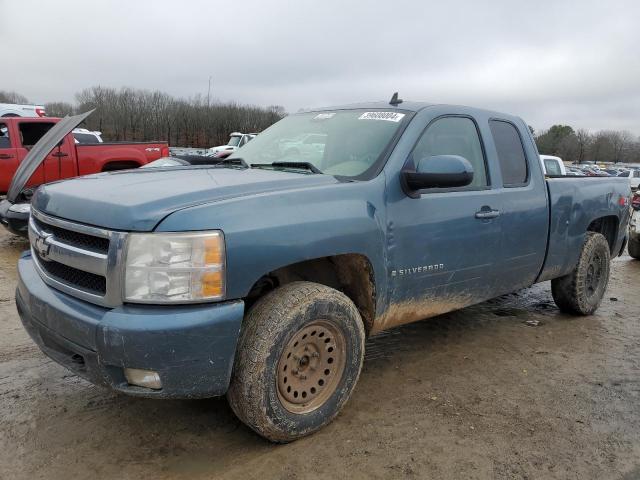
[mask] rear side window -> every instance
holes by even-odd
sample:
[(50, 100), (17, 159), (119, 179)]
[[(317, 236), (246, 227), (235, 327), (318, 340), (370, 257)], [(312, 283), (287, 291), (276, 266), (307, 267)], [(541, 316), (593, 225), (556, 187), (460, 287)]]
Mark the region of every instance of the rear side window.
[(503, 180), (503, 186), (508, 187), (521, 186), (527, 183), (528, 177), (528, 170), (526, 158), (524, 150), (520, 136), (515, 126), (509, 122), (496, 120), (490, 120), (489, 123), (497, 153)]
[(9, 137), (9, 133), (7, 125), (3, 123), (0, 123), (0, 148), (10, 148), (11, 146)]
[(559, 165), (555, 160), (545, 159), (544, 162), (545, 164), (545, 168), (548, 175), (556, 175), (554, 176), (562, 175), (562, 173)]
[(488, 184), (483, 150), (475, 123), (470, 118), (462, 117), (443, 117), (433, 122), (427, 129), (419, 140), (414, 149), (412, 155), (415, 164), (425, 158), (438, 155), (453, 155), (462, 156), (472, 164), (474, 174), (472, 183), (466, 188), (472, 187), (479, 188), (486, 187)]

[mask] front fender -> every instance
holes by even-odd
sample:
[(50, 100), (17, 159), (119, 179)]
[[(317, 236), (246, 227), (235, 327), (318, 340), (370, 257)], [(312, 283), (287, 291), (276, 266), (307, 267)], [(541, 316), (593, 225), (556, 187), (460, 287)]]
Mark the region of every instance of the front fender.
[(244, 298), (260, 277), (279, 268), (306, 260), (343, 254), (360, 254), (368, 258), (374, 273), (378, 293), (386, 292), (385, 257), (385, 240), (384, 179), (381, 175), (372, 181), (343, 183), (277, 192), (271, 192), (224, 200), (184, 209), (169, 215), (157, 226), (156, 231), (193, 231), (221, 229), (225, 235), (227, 262), (227, 299)]

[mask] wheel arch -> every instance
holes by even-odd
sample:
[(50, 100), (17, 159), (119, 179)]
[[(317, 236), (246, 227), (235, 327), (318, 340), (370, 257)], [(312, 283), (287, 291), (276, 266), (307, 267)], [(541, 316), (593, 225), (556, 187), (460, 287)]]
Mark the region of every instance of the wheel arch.
[(306, 260), (280, 267), (261, 276), (252, 286), (244, 300), (249, 308), (260, 298), (277, 287), (300, 280), (318, 283), (333, 288), (342, 292), (354, 302), (363, 320), (365, 330), (367, 334), (371, 331), (376, 313), (376, 300), (377, 296), (374, 269), (371, 261), (364, 254), (350, 253), (322, 257)]
[(610, 215), (599, 217), (591, 221), (587, 228), (588, 231), (599, 233), (603, 235), (607, 241), (609, 245), (611, 255), (614, 256), (619, 252), (614, 252), (615, 246), (616, 245), (619, 228), (619, 218), (614, 215)]

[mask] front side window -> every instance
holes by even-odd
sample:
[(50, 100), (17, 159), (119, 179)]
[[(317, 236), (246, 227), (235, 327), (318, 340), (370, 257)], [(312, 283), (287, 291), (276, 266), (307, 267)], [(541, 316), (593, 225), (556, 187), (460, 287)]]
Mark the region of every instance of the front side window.
[(9, 135), (9, 131), (7, 125), (3, 123), (0, 123), (0, 148), (9, 148), (11, 147)]
[(35, 145), (54, 125), (54, 123), (42, 122), (27, 122), (19, 124), (19, 129), (22, 141), (22, 145), (26, 148), (29, 148)]
[(503, 180), (503, 186), (508, 187), (521, 186), (527, 183), (528, 176), (528, 170), (526, 158), (524, 150), (520, 136), (515, 126), (509, 122), (497, 120), (491, 120), (489, 123), (497, 153)]
[(409, 114), (399, 110), (385, 110), (371, 111), (357, 109), (303, 113), (288, 116), (262, 132), (239, 151), (228, 158), (241, 158), (247, 163), (253, 166), (265, 166), (276, 162), (279, 168), (286, 163), (294, 164), (307, 163), (323, 173), (344, 177), (368, 177), (375, 168), (402, 125), (409, 118)]
[(469, 186), (463, 188), (475, 187), (479, 188), (486, 187), (488, 183), (484, 155), (477, 129), (474, 121), (466, 117), (445, 117), (436, 120), (427, 128), (414, 148), (412, 155), (415, 166), (422, 161), (428, 161), (428, 157), (439, 155), (455, 155), (463, 157), (470, 162), (473, 168), (473, 180)]

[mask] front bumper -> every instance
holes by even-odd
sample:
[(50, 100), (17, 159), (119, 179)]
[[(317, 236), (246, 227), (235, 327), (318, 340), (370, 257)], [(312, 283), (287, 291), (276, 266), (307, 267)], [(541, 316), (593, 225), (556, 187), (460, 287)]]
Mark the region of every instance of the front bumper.
[[(237, 341), (244, 312), (244, 301), (234, 301), (215, 304), (175, 306), (141, 306), (125, 305), (112, 309), (100, 307), (80, 300), (51, 288), (43, 282), (35, 269), (31, 256), (27, 251), (18, 261), (19, 282), (16, 293), (16, 304), (25, 329), (46, 355), (78, 375), (96, 384), (106, 386), (131, 395), (164, 398), (204, 398), (226, 394), (229, 385)], [(157, 371), (163, 384), (160, 391), (129, 385), (124, 376), (124, 367)]]
[(17, 235), (27, 238), (28, 236), (28, 227), (29, 213), (24, 213), (14, 212), (8, 209), (14, 204), (5, 199), (0, 202), (0, 223), (11, 232)]

